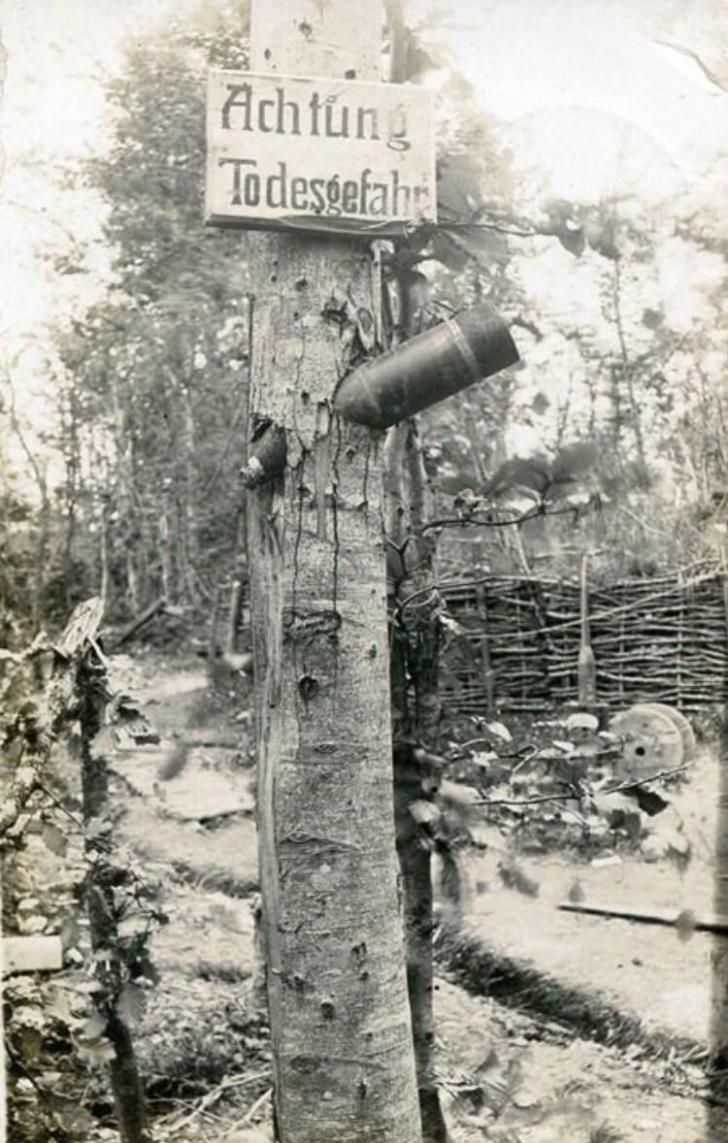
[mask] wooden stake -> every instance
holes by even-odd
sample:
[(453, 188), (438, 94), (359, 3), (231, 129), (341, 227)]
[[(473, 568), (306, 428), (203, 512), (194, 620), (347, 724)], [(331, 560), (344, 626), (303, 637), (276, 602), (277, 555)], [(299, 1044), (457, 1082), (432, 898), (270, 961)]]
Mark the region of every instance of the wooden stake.
[(495, 717), (497, 712), (495, 697), (494, 676), (491, 654), (487, 601), (484, 585), (477, 585), (476, 594), (478, 609), (478, 613), (481, 623), (481, 630), (480, 649), (483, 681), (486, 699), (486, 713), (489, 718)]
[(596, 664), (591, 642), (590, 631), (588, 597), (588, 554), (583, 554), (581, 559), (580, 574), (580, 646), (578, 662), (578, 701), (580, 706), (586, 707), (593, 706), (596, 702)]
[(557, 907), (563, 911), (620, 919), (635, 922), (673, 927), (679, 929), (683, 926), (688, 931), (708, 932), (728, 937), (728, 914), (714, 914), (695, 916), (686, 910), (678, 911), (671, 909), (645, 908), (633, 908), (619, 905), (579, 904), (568, 902), (563, 902)]

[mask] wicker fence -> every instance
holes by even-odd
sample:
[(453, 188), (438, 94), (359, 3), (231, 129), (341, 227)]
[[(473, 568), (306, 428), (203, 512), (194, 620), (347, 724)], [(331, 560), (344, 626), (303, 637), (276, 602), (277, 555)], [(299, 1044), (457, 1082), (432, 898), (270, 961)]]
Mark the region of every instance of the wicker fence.
[[(442, 588), (449, 612), (466, 635), (451, 639), (445, 658), (442, 683), (444, 701), (453, 709), (482, 712), (487, 710), (535, 711), (577, 699), (577, 664), (580, 641), (580, 600), (578, 583), (546, 578), (491, 576)], [(658, 701), (689, 709), (722, 700), (728, 669), (728, 641), (726, 580), (719, 568), (704, 568), (669, 577), (623, 581), (589, 590), (591, 638), (597, 666), (598, 699), (619, 707), (638, 701)]]

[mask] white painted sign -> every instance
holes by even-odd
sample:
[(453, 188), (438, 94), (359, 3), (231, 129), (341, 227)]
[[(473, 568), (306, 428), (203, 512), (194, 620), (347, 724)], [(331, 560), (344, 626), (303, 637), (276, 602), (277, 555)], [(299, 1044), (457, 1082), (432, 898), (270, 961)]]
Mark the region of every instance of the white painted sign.
[(213, 70), (209, 77), (207, 119), (206, 223), (219, 226), (309, 230), (387, 236), (403, 235), (413, 224), (436, 221), (435, 156), (431, 93), (420, 88), (357, 81), (263, 75)]
[(35, 936), (3, 937), (0, 943), (0, 965), (1, 973), (6, 975), (16, 973), (60, 970), (63, 966), (63, 950), (60, 936)]

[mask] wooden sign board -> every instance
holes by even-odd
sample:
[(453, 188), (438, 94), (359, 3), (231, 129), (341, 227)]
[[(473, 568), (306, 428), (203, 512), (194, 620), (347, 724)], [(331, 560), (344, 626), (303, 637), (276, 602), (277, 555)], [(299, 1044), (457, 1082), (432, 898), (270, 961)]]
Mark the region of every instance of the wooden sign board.
[(436, 222), (435, 153), (431, 93), (421, 88), (344, 80), (292, 77), (216, 70), (210, 73), (207, 104), (206, 223), (217, 226), (361, 234), (373, 237), (401, 235), (420, 222)]
[(0, 946), (0, 969), (2, 974), (7, 975), (17, 973), (44, 971), (48, 972), (63, 969), (63, 950), (60, 936), (23, 936), (21, 937), (3, 937)]

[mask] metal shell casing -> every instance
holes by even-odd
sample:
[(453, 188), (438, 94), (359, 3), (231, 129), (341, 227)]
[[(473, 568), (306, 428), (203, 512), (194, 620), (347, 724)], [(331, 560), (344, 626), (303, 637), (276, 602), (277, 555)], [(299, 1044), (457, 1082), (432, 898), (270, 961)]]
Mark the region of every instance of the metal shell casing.
[(347, 420), (378, 429), (385, 429), (429, 407), (471, 385), (518, 362), (519, 354), (506, 324), (491, 304), (482, 303), (437, 325), (361, 366), (343, 380), (335, 393), (334, 408)]

